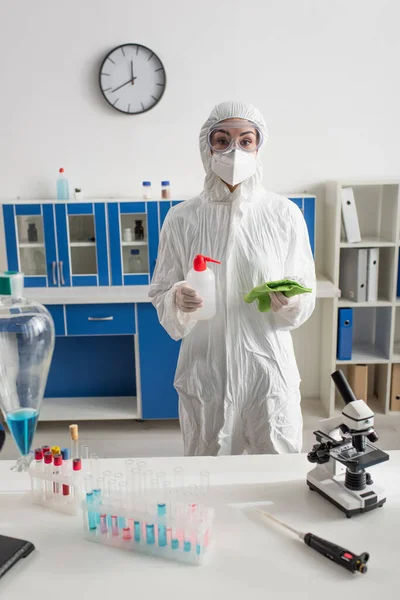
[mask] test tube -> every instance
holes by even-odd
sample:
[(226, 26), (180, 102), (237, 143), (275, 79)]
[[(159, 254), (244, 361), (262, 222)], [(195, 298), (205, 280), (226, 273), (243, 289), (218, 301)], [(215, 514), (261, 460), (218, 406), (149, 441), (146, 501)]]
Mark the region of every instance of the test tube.
[(204, 470), (200, 472), (200, 484), (201, 496), (205, 497), (208, 495), (209, 489), (209, 482), (210, 476), (209, 471), (204, 471)]
[(134, 533), (134, 539), (138, 544), (141, 540), (141, 525), (140, 520), (138, 514), (141, 510), (143, 498), (142, 494), (141, 485), (141, 474), (138, 468), (134, 468), (131, 472), (132, 489), (133, 509), (135, 514), (135, 518), (129, 520), (129, 525), (133, 527)]
[(103, 495), (105, 503), (107, 503), (108, 502), (109, 492), (108, 482), (112, 474), (110, 470), (107, 470), (103, 472), (104, 485), (103, 483)]
[[(63, 448), (62, 450), (61, 448), (61, 453), (63, 461), (63, 475), (68, 476), (70, 475), (71, 464), (70, 457), (70, 449), (68, 448)], [(70, 486), (68, 485), (63, 484), (62, 488), (62, 492), (64, 496), (69, 496), (70, 494)], [(67, 503), (68, 502), (69, 498), (66, 498)]]
[(166, 512), (165, 485), (164, 487), (165, 481), (165, 472), (157, 472), (157, 488), (158, 486), (157, 493), (157, 512), (158, 516), (165, 516)]
[[(119, 484), (119, 491), (121, 511), (125, 513), (127, 506), (126, 507), (127, 501), (127, 483), (124, 481), (120, 481)], [(121, 530), (125, 529), (126, 527), (126, 519), (125, 514), (124, 516), (120, 516), (118, 519), (118, 525)]]
[[(108, 502), (107, 502), (111, 510), (113, 511), (115, 502), (115, 479), (111, 478), (108, 478)], [(107, 514), (107, 522), (109, 529), (112, 529), (113, 525), (113, 521), (112, 517), (116, 515)]]
[[(44, 453), (44, 470), (48, 478), (52, 476), (53, 468), (53, 456), (51, 451)], [(46, 500), (51, 500), (53, 496), (53, 484), (50, 479), (46, 479), (45, 484), (45, 496)]]
[(127, 483), (128, 490), (131, 491), (132, 489), (131, 473), (134, 466), (134, 460), (129, 458), (124, 461), (125, 467), (125, 475)]
[[(104, 488), (104, 478), (99, 476), (96, 480), (95, 488), (93, 489), (94, 501), (97, 505), (98, 506), (100, 506), (102, 502), (102, 495)], [(100, 512), (96, 512), (96, 521), (97, 525), (101, 524), (101, 518)]]
[[(61, 454), (54, 454), (53, 457), (54, 466), (53, 475), (57, 476), (61, 474), (62, 468), (62, 458)], [(53, 486), (53, 490), (56, 495), (54, 500), (59, 501), (60, 499), (60, 494), (62, 490), (61, 484), (57, 482), (54, 482)]]
[(192, 518), (190, 507), (188, 507), (185, 512), (183, 519), (183, 535), (184, 533), (183, 542), (183, 549), (185, 553), (192, 551), (192, 539), (193, 535)]
[(99, 458), (97, 454), (93, 453), (91, 454), (90, 455), (90, 470), (94, 481), (96, 481), (100, 474), (99, 469)]
[[(36, 448), (34, 452), (34, 456), (35, 460), (34, 465), (34, 472), (39, 473), (43, 473), (43, 450), (40, 448)], [(35, 496), (38, 495), (42, 499), (44, 496), (44, 481), (40, 479), (33, 475), (32, 483)]]
[(86, 496), (87, 509), (89, 530), (92, 531), (97, 529), (96, 515), (93, 509), (94, 497), (93, 492), (93, 488), (92, 475), (87, 473), (84, 478), (85, 482)]
[(182, 492), (183, 494), (184, 480), (184, 469), (181, 467), (175, 467), (174, 470), (174, 479), (175, 497), (177, 501), (181, 500)]
[(171, 543), (172, 535), (171, 516), (172, 518), (171, 489), (171, 485), (169, 481), (164, 481), (164, 489), (165, 499), (166, 509), (165, 507), (167, 525), (166, 530), (167, 544), (169, 545)]
[(177, 511), (176, 507), (175, 507), (172, 512), (171, 517), (171, 546), (172, 550), (176, 550), (179, 549), (178, 525), (177, 512)]
[(196, 485), (192, 484), (190, 485), (189, 485), (186, 492), (185, 493), (185, 501), (187, 502), (189, 509), (192, 514), (196, 512), (197, 511), (198, 497), (198, 489)]
[(80, 458), (79, 451), (79, 449), (78, 424), (73, 424), (69, 426), (69, 427), (71, 442), (71, 452), (72, 460), (76, 458)]
[(122, 536), (124, 540), (131, 540), (132, 538), (132, 533), (130, 528), (128, 527), (127, 527), (123, 529), (123, 536)]
[(87, 445), (83, 445), (82, 444), (81, 449), (82, 468), (86, 469), (88, 468), (89, 458), (89, 450)]
[(100, 513), (100, 529), (101, 533), (106, 534), (108, 531), (107, 518), (107, 514), (103, 513)]

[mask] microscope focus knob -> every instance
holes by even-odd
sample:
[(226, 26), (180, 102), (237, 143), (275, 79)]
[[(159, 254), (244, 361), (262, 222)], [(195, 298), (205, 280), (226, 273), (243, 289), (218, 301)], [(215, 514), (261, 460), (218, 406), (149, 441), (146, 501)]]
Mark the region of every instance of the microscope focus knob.
[(372, 443), (376, 443), (379, 439), (379, 438), (378, 434), (374, 431), (373, 431), (367, 436), (369, 441)]

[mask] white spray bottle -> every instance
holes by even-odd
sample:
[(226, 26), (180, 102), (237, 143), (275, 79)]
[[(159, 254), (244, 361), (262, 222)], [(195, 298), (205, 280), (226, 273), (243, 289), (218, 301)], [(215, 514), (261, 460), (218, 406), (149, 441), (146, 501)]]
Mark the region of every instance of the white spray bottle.
[(197, 255), (194, 260), (193, 267), (189, 272), (186, 279), (188, 285), (194, 289), (203, 300), (203, 307), (196, 310), (193, 314), (196, 320), (207, 320), (213, 318), (216, 312), (216, 297), (215, 276), (212, 270), (207, 267), (207, 262), (212, 262), (217, 264), (221, 264), (220, 262), (204, 256), (202, 255)]

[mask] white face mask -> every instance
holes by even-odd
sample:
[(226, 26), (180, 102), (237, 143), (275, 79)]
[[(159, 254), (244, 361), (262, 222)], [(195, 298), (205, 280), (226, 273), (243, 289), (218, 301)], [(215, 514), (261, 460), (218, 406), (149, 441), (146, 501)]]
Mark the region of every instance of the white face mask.
[(255, 174), (257, 166), (256, 158), (256, 154), (251, 152), (247, 152), (237, 149), (227, 153), (212, 153), (212, 171), (225, 182), (231, 185), (237, 185)]

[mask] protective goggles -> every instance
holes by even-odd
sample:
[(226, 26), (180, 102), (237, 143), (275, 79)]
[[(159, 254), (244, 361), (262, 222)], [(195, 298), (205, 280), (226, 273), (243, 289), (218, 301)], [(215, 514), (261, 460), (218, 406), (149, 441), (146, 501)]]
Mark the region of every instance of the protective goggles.
[(248, 152), (254, 152), (258, 150), (262, 144), (263, 140), (262, 132), (257, 125), (250, 121), (242, 119), (229, 119), (219, 122), (211, 127), (208, 136), (208, 143), (211, 150), (217, 153), (226, 153), (235, 149), (239, 149)]

